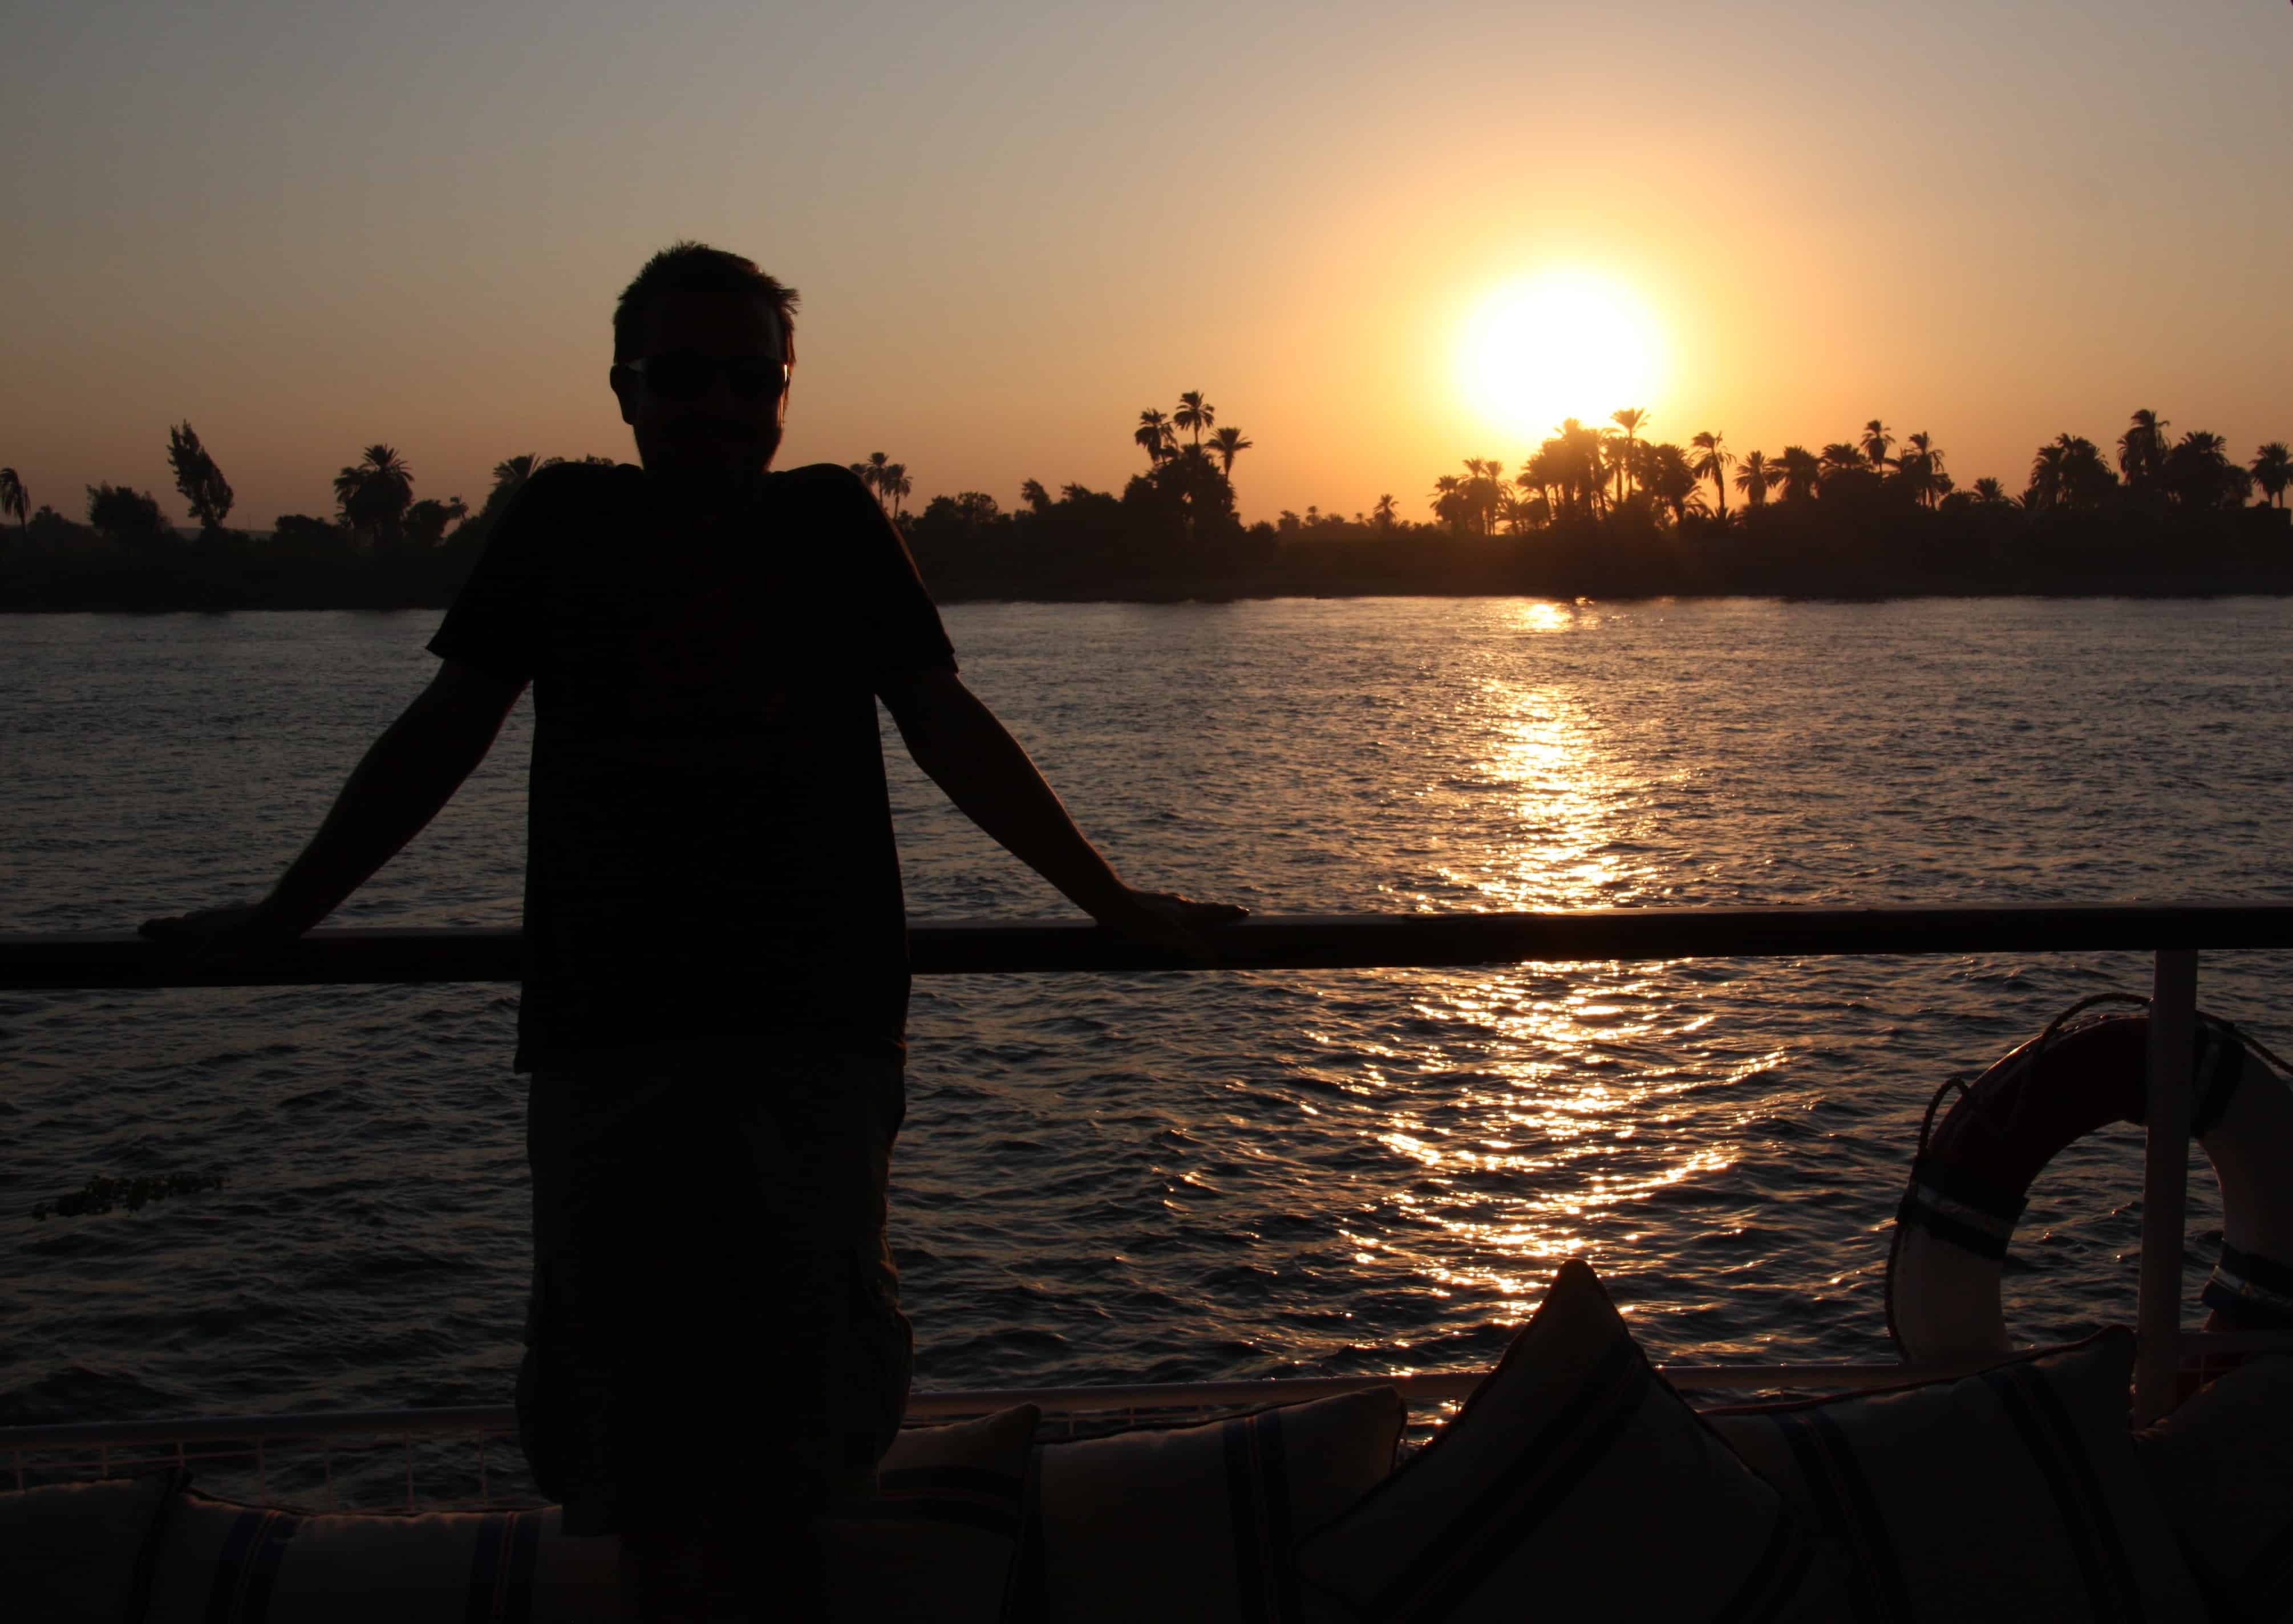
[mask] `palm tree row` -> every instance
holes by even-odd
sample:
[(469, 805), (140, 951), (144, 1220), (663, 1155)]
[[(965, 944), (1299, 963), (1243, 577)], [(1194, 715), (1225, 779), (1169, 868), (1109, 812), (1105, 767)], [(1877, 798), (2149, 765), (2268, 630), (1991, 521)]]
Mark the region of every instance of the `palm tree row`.
[(2117, 469), (2094, 442), (2065, 432), (2038, 450), (2023, 496), (2012, 497), (1997, 478), (1980, 479), (1960, 492), (1932, 434), (1923, 430), (1900, 438), (1880, 418), (1870, 419), (1857, 435), (1812, 449), (1792, 443), (1772, 456), (1758, 449), (1733, 454), (1720, 430), (1699, 431), (1686, 448), (1643, 437), (1649, 413), (1635, 407), (1613, 413), (1612, 426), (1592, 427), (1572, 416), (1533, 452), (1508, 481), (1496, 459), (1464, 458), (1465, 473), (1438, 476), (1430, 500), (1435, 517), (1458, 533), (1495, 534), (1500, 524), (1516, 532), (1554, 523), (1598, 520), (1635, 503), (1681, 523), (1692, 513), (1728, 521), (1730, 487), (1755, 511), (1773, 497), (1784, 503), (1884, 496), (1927, 508), (2013, 505), (2034, 512), (2093, 510), (2116, 493), (2148, 493), (2176, 510), (2208, 511), (2243, 505), (2257, 486), (2279, 508), (2293, 479), (2293, 455), (2283, 441), (2266, 442), (2243, 466), (2231, 459), (2222, 436), (2198, 430), (2172, 441), (2154, 410), (2137, 410), (2118, 444)]
[[(1204, 456), (1203, 432), (1216, 425), (1216, 409), (1200, 391), (1182, 392), (1177, 409), (1167, 415), (1157, 408), (1143, 408), (1132, 434), (1133, 442), (1146, 451), (1152, 466), (1185, 456)], [(1230, 424), (1211, 432), (1207, 454), (1219, 458), (1220, 473), (1229, 479), (1237, 455), (1254, 445)], [(1191, 433), (1191, 443), (1181, 448), (1177, 435), (1183, 431)]]

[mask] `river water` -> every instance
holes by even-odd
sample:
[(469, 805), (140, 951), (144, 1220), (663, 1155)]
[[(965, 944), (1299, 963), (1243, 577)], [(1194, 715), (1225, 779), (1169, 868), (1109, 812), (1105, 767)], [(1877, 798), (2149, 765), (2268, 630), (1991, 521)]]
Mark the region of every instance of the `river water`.
[[(1566, 1256), (1588, 1256), (1657, 1358), (1884, 1359), (1882, 1289), (1891, 1220), (1927, 1095), (1952, 1071), (1980, 1067), (2083, 994), (2148, 986), (2145, 959), (2097, 955), (1647, 964), (1345, 974), (919, 979), (893, 1221), (925, 1387), (1474, 1368), (1495, 1358)], [(1695, 904), (2293, 900), (2287, 601), (1553, 604), (1520, 599), (954, 607), (945, 616), (966, 672), (1128, 878), (1279, 914)], [(506, 1402), (528, 1278), (523, 1081), (510, 1075), (515, 988), (454, 987), (0, 996), (0, 1421)], [(298, 851), (367, 743), (428, 677), (433, 613), (7, 617), (0, 664), (0, 932), (93, 932), (253, 893)], [(2139, 1135), (2125, 1128), (2074, 1146), (2040, 1181), (2009, 1267), (2009, 1324), (2026, 1339), (2064, 1338), (2132, 1314), (2138, 1230)], [(336, 916), (342, 925), (504, 925), (517, 921), (530, 707), (523, 703), (490, 759), (433, 826)], [(886, 733), (912, 918), (1052, 917), (1066, 905), (948, 808)], [(2208, 955), (2200, 1001), (2283, 1048), (2293, 1032), (2282, 956)], [(222, 1190), (109, 1216), (32, 1222), (30, 1206), (103, 1172), (221, 1171)], [(2192, 1293), (2219, 1240), (2210, 1176), (2198, 1168)]]

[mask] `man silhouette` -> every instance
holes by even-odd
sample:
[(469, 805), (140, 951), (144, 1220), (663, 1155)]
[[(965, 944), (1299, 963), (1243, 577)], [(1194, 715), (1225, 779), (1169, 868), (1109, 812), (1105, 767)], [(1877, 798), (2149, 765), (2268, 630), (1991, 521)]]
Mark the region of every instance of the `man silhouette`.
[(309, 846), (261, 902), (147, 922), (144, 933), (208, 953), (263, 950), (314, 926), (425, 826), (482, 758), (527, 684), (536, 691), (524, 920), (526, 959), (515, 1070), (528, 1072), (536, 1268), (517, 1394), (521, 1437), (542, 1490), (563, 1502), (567, 1533), (621, 1535), (626, 1592), (643, 1618), (706, 1617), (708, 1591), (729, 1588), (796, 1617), (819, 1611), (821, 1578), (803, 1524), (824, 1505), (866, 1491), (905, 1408), (912, 1344), (884, 1230), (888, 1155), (903, 1111), (905, 921), (873, 703), (880, 698), (914, 759), (964, 813), (1106, 926), (1199, 956), (1199, 930), (1245, 911), (1127, 886), (1079, 831), (1019, 747), (959, 678), (952, 648), (898, 534), (854, 474), (829, 464), (773, 473), (792, 376), (794, 294), (743, 257), (684, 241), (653, 257), (620, 297), (610, 381), (643, 465), (558, 465), (533, 474), (509, 503), (429, 648), (443, 660), (435, 678), (368, 752)]

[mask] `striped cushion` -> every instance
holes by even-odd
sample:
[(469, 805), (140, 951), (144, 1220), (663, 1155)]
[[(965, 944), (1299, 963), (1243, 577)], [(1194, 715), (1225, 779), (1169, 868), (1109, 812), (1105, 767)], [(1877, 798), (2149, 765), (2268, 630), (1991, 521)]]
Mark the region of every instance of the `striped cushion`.
[(1023, 1620), (1213, 1624), (1288, 1624), (1303, 1617), (1292, 1549), (1296, 1536), (1334, 1516), (1390, 1471), (1406, 1412), (1396, 1389), (1381, 1386), (1209, 1425), (1046, 1445), (1038, 1450), (1015, 1618)]
[(166, 1515), (146, 1624), (391, 1624), (415, 1618), (450, 1618), (474, 1624), (523, 1624), (527, 1620), (619, 1620), (615, 1541), (561, 1538), (558, 1509), (409, 1515), (296, 1515), (274, 1508), (246, 1507), (189, 1493), (179, 1495)]
[(0, 1617), (45, 1620), (49, 1624), (123, 1624), (138, 1617), (141, 1588), (149, 1580), (148, 1555), (156, 1518), (175, 1487), (173, 1472), (139, 1477), (45, 1486), (0, 1494)]
[(2135, 1435), (2137, 1455), (2193, 1570), (2216, 1604), (2216, 1617), (2243, 1621), (2293, 1620), (2293, 1356), (2250, 1360), (2199, 1391), (2162, 1421)]
[(1019, 1531), (1023, 1488), (1039, 1410), (1031, 1404), (960, 1425), (903, 1431), (879, 1467), (878, 1498), (820, 1523), (836, 1620), (852, 1621), (928, 1618), (952, 1624), (993, 1624), (1002, 1618)]
[[(564, 1624), (620, 1620), (618, 1539), (563, 1537), (558, 1507), (529, 1511), (403, 1515), (299, 1515), (186, 1494), (176, 1495), (161, 1525), (148, 1624), (397, 1624), (408, 1619), (450, 1618), (466, 1624)], [(1017, 1538), (1019, 1502), (1038, 1410), (1025, 1406), (968, 1424), (903, 1432), (879, 1468), (879, 1499), (819, 1522), (837, 1620), (868, 1620), (920, 1616), (988, 1623), (1001, 1617)]]
[(2126, 1421), (2134, 1347), (2132, 1333), (2118, 1329), (2054, 1354), (2003, 1364), (1974, 1377), (1857, 1397), (1707, 1412), (1706, 1417), (1748, 1464), (1781, 1491), (1795, 1512), (1846, 1558), (1853, 1604), (1846, 1618), (1876, 1620), (2202, 1619), (2205, 1611), (2136, 1459)]
[(1565, 1264), (1539, 1311), (1453, 1421), (1426, 1448), (1352, 1510), (1300, 1547), (1300, 1568), (1338, 1619), (1411, 1621), (1588, 1618), (1679, 1621), (1776, 1619), (1804, 1606), (1811, 1552), (1773, 1491), (1746, 1470), (1649, 1367), (1587, 1265)]

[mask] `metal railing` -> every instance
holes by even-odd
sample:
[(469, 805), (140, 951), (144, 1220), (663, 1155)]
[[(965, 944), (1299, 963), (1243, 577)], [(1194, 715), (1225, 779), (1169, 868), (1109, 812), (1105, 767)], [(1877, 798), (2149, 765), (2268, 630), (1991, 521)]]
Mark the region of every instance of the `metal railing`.
[[(910, 930), (912, 967), (917, 974), (1245, 970), (1311, 971), (1733, 957), (2139, 951), (2155, 953), (2136, 1337), (2135, 1418), (2146, 1422), (2169, 1409), (2183, 1360), (2289, 1345), (2281, 1333), (2206, 1334), (2181, 1328), (2192, 1048), (2200, 950), (2293, 949), (2293, 904), (1602, 909), (1569, 912), (1268, 917), (1219, 929), (1211, 957), (1198, 962), (1122, 939), (1083, 921), (922, 925)], [(265, 957), (198, 964), (126, 933), (0, 936), (0, 991), (518, 981), (523, 943), (516, 929), (384, 929), (320, 930)], [(467, 1409), (47, 1426), (0, 1429), (0, 1453), (49, 1451), (186, 1447), (263, 1440), (507, 1434), (515, 1426), (506, 1408)], [(1420, 1401), (1455, 1402), (1482, 1378), (1466, 1371), (1362, 1378), (951, 1392), (914, 1395), (910, 1421), (944, 1419), (1028, 1402), (1063, 1415), (1129, 1415), (1292, 1401), (1390, 1382)], [(1668, 1379), (1689, 1390), (1866, 1389), (1981, 1368), (1990, 1358), (1935, 1365), (1664, 1366)]]

